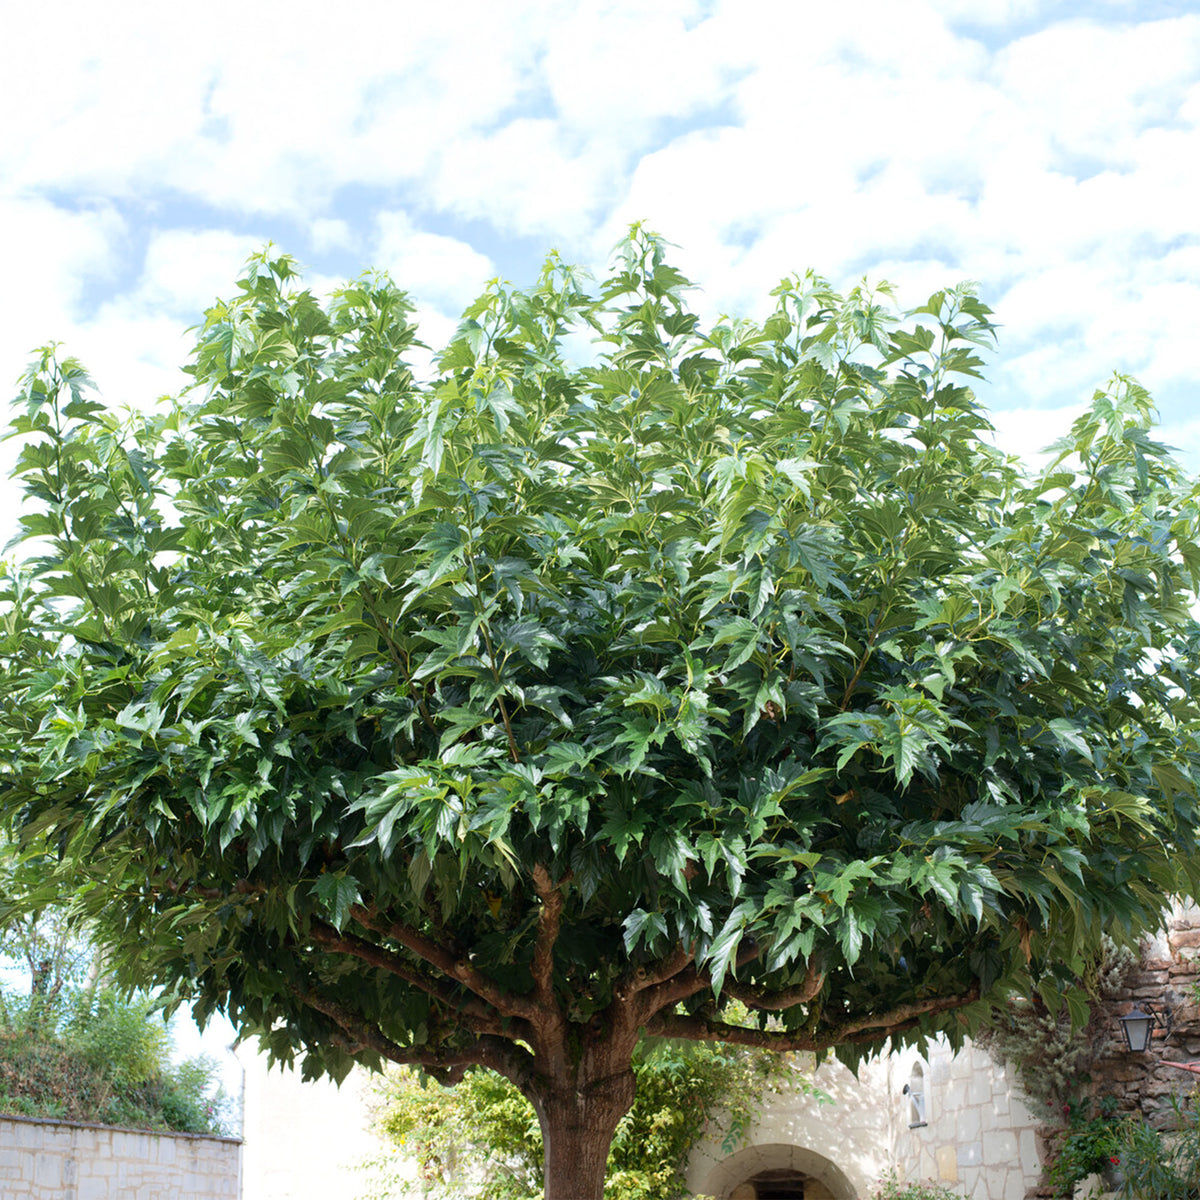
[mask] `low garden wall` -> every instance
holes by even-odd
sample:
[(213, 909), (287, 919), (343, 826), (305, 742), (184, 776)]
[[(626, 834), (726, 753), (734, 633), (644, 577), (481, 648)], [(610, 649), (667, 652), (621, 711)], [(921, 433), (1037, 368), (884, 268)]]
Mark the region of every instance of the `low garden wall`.
[(232, 1138), (144, 1131), (13, 1116), (0, 1116), (0, 1195), (6, 1200), (177, 1200), (238, 1200), (240, 1193), (241, 1141)]

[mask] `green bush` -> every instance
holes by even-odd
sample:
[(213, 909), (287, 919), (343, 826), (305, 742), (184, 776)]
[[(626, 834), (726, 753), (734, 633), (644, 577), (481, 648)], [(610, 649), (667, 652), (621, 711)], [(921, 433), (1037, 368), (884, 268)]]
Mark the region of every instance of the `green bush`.
[(1124, 1200), (1196, 1200), (1200, 1195), (1200, 1115), (1197, 1111), (1197, 1094), (1193, 1093), (1187, 1106), (1173, 1100), (1176, 1131), (1164, 1134), (1137, 1117), (1130, 1117), (1120, 1123), (1115, 1153), (1123, 1179), (1118, 1195)]
[(1052, 1164), (1045, 1172), (1046, 1181), (1055, 1189), (1055, 1195), (1070, 1197), (1073, 1193), (1075, 1184), (1094, 1174), (1099, 1174), (1119, 1164), (1122, 1158), (1123, 1123), (1114, 1116), (1115, 1102), (1106, 1097), (1093, 1109), (1090, 1118), (1078, 1110), (1070, 1110), (1070, 1124), (1060, 1143)]
[(0, 1112), (85, 1122), (203, 1134), (228, 1134), (236, 1124), (229, 1099), (216, 1083), (216, 1064), (203, 1057), (172, 1066), (169, 1059), (170, 1043), (166, 1027), (147, 996), (124, 997), (109, 990), (94, 996), (81, 991), (70, 993), (33, 1023), (28, 1021), (28, 1007), (23, 998), (4, 993), (0, 1002)]
[(129, 1087), (143, 1083), (166, 1068), (169, 1054), (169, 1039), (164, 1021), (152, 1014), (152, 1003), (148, 997), (123, 998), (111, 991), (104, 991), (91, 1003), (79, 1005), (67, 1026), (74, 1044), (92, 1065), (102, 1069), (120, 1086)]

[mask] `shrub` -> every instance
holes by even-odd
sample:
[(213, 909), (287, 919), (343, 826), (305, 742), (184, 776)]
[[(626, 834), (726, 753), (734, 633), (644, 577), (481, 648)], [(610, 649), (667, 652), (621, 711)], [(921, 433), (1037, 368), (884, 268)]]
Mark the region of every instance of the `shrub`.
[(152, 1003), (145, 995), (126, 998), (107, 990), (92, 998), (83, 992), (68, 996), (33, 1027), (25, 1019), (26, 1008), (20, 999), (6, 994), (0, 1004), (0, 1111), (22, 1115), (201, 1134), (229, 1133), (237, 1123), (230, 1099), (216, 1083), (216, 1064), (203, 1057), (173, 1066), (169, 1060), (170, 1042), (164, 1021), (152, 1012)]
[(1195, 1200), (1200, 1194), (1200, 1116), (1197, 1112), (1197, 1093), (1193, 1093), (1187, 1106), (1173, 1100), (1177, 1131), (1163, 1134), (1138, 1117), (1129, 1117), (1119, 1125), (1116, 1155), (1124, 1178), (1118, 1195), (1124, 1200)]
[(1106, 1097), (1093, 1111), (1093, 1116), (1085, 1118), (1077, 1111), (1072, 1111), (1070, 1125), (1062, 1139), (1055, 1159), (1045, 1173), (1046, 1180), (1055, 1190), (1055, 1195), (1072, 1196), (1075, 1184), (1091, 1175), (1102, 1173), (1112, 1166), (1117, 1166), (1122, 1160), (1122, 1124), (1112, 1115), (1116, 1103)]
[(929, 1181), (903, 1182), (898, 1179), (895, 1170), (890, 1170), (880, 1181), (872, 1195), (872, 1200), (962, 1200), (960, 1194), (940, 1184)]

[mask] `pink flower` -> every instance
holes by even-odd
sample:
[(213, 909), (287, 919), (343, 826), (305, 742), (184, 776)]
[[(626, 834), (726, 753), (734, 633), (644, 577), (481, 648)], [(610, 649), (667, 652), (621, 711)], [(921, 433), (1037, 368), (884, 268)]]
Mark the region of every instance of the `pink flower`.
[(1114, 1165), (1119, 1165), (1119, 1157), (1114, 1156), (1110, 1156), (1109, 1162)]

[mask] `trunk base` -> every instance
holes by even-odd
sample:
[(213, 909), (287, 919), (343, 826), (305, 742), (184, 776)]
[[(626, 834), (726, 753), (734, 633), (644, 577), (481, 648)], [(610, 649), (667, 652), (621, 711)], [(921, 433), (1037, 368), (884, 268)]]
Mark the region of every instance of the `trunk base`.
[(632, 1105), (636, 1085), (632, 1069), (623, 1073), (576, 1088), (559, 1087), (532, 1099), (539, 1118), (545, 1151), (544, 1200), (603, 1200), (606, 1164), (613, 1137), (620, 1121)]

